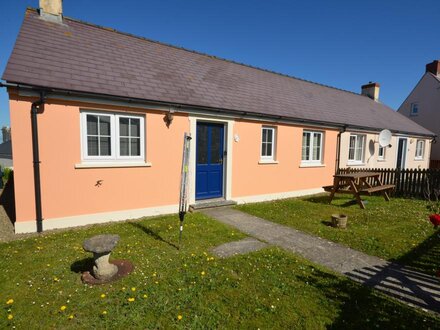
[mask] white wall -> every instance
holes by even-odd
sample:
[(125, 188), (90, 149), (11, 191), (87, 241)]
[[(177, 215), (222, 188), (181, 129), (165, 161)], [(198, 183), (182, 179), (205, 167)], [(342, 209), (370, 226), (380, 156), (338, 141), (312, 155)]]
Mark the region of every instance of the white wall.
[[(440, 136), (440, 81), (430, 73), (425, 73), (425, 74), (407, 98), (399, 108), (398, 112)], [(440, 160), (440, 143), (432, 144), (431, 159), (436, 160)], [(417, 116), (411, 116), (410, 113), (412, 103), (417, 103), (418, 105), (419, 112)]]
[[(399, 135), (393, 135), (391, 141), (391, 147), (387, 147), (385, 151), (385, 160), (378, 160), (378, 155), (379, 145), (378, 141), (379, 133), (351, 132), (344, 132), (341, 137), (340, 168), (352, 167), (353, 168), (396, 168), (397, 157), (398, 137), (407, 137), (407, 147), (406, 164), (405, 168), (418, 168), (423, 169), (429, 167), (430, 146), (431, 142), (430, 139)], [(364, 148), (364, 158), (362, 164), (355, 164), (349, 161), (348, 162), (349, 150), (349, 138), (352, 133), (355, 134), (362, 134), (366, 135), (366, 140)], [(422, 160), (415, 159), (416, 143), (419, 138), (425, 140), (425, 148), (424, 155)]]

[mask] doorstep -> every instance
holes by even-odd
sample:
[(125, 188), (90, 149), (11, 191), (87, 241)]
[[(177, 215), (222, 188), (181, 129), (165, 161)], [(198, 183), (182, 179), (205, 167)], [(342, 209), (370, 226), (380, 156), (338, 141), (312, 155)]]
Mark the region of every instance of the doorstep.
[(210, 199), (198, 201), (195, 203), (189, 206), (189, 211), (192, 212), (198, 211), (198, 210), (215, 208), (233, 206), (237, 204), (237, 202), (230, 200), (226, 200), (222, 198), (218, 198), (214, 199)]

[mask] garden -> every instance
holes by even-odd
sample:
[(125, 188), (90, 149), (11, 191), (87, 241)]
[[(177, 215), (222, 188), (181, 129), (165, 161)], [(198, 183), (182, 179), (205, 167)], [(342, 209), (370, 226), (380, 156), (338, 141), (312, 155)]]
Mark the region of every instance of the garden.
[[(221, 244), (241, 239), (246, 236), (199, 213), (186, 216), (181, 250), (177, 249), (178, 239), (178, 215), (164, 216), (43, 234), (21, 240), (0, 244), (0, 305), (0, 328), (63, 328), (190, 328), (194, 329), (221, 328), (302, 328), (313, 329), (374, 328), (399, 329), (421, 327), (438, 328), (440, 317), (408, 306), (294, 255), (273, 247), (247, 254), (221, 259), (211, 254), (211, 249)], [(276, 202), (239, 206), (245, 211), (264, 215), (268, 219), (297, 227), (386, 258), (403, 260), (429, 272), (435, 270), (434, 260), (420, 258), (422, 254), (437, 251), (438, 241), (426, 219), (426, 211), (418, 201), (411, 201), (411, 207), (402, 201), (394, 200), (384, 208), (380, 201), (372, 198), (364, 215), (356, 206), (343, 208), (344, 199), (338, 199), (336, 205), (324, 205), (320, 196)], [(119, 234), (121, 238), (111, 258), (131, 260), (135, 267), (133, 273), (119, 281), (104, 285), (91, 286), (80, 282), (80, 272), (91, 266), (91, 254), (83, 250), (82, 243), (85, 239), (101, 233)], [(347, 231), (338, 231), (327, 226), (325, 215), (342, 208), (350, 217)], [(383, 222), (389, 220), (386, 225), (378, 226), (380, 214)], [(368, 230), (373, 233), (367, 242)]]

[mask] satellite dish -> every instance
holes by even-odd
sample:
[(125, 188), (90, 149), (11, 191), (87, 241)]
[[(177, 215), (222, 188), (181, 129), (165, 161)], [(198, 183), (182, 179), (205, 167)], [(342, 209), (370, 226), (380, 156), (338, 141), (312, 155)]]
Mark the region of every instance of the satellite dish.
[(386, 147), (390, 144), (392, 136), (392, 133), (387, 129), (385, 129), (381, 131), (379, 135), (379, 145), (382, 147)]

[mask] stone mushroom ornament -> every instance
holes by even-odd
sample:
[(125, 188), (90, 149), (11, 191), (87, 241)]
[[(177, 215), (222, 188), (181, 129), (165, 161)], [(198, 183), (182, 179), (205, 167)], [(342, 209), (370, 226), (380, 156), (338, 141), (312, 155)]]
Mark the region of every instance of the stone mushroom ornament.
[(98, 235), (84, 241), (83, 246), (84, 250), (88, 252), (92, 252), (94, 257), (93, 275), (97, 280), (102, 281), (108, 281), (112, 279), (118, 272), (118, 266), (109, 262), (109, 258), (112, 251), (115, 247), (120, 239), (119, 235), (110, 235)]

